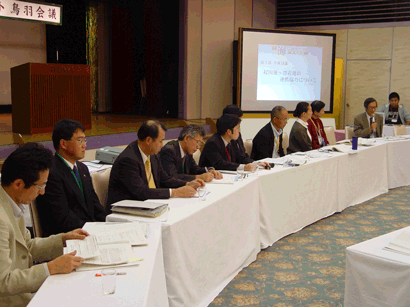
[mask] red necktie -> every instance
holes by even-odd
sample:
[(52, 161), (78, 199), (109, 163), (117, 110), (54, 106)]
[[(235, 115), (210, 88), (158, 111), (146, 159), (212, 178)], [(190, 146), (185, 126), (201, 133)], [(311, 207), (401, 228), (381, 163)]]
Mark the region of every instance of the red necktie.
[[(231, 158), (227, 148), (226, 146), (225, 149), (229, 160), (231, 163)], [(228, 145), (229, 147), (229, 144)]]

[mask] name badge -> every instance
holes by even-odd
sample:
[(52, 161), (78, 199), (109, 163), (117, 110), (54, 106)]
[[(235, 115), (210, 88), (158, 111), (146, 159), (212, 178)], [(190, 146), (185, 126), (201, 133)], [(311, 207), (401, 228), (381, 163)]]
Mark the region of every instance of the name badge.
[(318, 142), (320, 146), (323, 146), (324, 142), (324, 138), (322, 136), (318, 136)]

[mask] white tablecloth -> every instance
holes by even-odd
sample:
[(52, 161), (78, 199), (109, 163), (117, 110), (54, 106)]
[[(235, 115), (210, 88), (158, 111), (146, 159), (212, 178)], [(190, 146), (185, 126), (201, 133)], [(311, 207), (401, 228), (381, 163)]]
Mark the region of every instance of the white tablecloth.
[(403, 229), (391, 233), (351, 246), (346, 249), (346, 268), (345, 291), (344, 307), (354, 307), (377, 306), (384, 307), (389, 306), (402, 307), (409, 306), (410, 298), (410, 256), (407, 256), (392, 252), (383, 250)]
[(54, 275), (47, 278), (28, 306), (33, 307), (59, 306), (76, 307), (82, 306), (86, 307), (95, 306), (101, 307), (108, 306), (146, 306), (159, 307), (168, 306), (168, 299), (167, 295), (163, 262), (163, 253), (161, 235), (161, 227), (160, 223), (152, 223), (150, 226), (147, 246), (134, 247), (136, 257), (145, 259), (138, 266), (117, 268), (118, 272), (126, 272), (127, 275), (117, 276), (116, 283), (116, 292), (112, 295), (102, 295), (101, 277), (94, 276), (101, 271), (73, 272), (69, 274)]
[(409, 157), (410, 153), (410, 140), (400, 140), (398, 141), (391, 141), (387, 142), (387, 154), (388, 176), (388, 185), (389, 189), (410, 185), (410, 161)]
[(327, 159), (317, 159), (299, 167), (289, 168), (285, 168), (279, 165), (275, 166), (271, 171), (262, 171), (260, 175), (261, 186), (260, 197), (261, 243), (262, 248), (266, 248), (281, 238), (298, 231), (302, 228), (318, 220), (334, 213), (337, 209), (337, 168), (338, 166), (336, 158), (331, 158)]
[(260, 196), (261, 202), (260, 214), (261, 226), (261, 247), (265, 248), (282, 238), (334, 213), (339, 212), (350, 206), (361, 203), (388, 191), (387, 164), (386, 158), (387, 152), (387, 145), (383, 143), (368, 148), (360, 147), (356, 154), (352, 155), (340, 153), (331, 153), (332, 157), (327, 159), (311, 158), (307, 164), (293, 168), (285, 168), (281, 166), (277, 166), (270, 171), (263, 171), (260, 176), (261, 186)]
[[(171, 208), (168, 214), (167, 221), (162, 223), (162, 234), (166, 280), (170, 306), (208, 306), (222, 290), (237, 274), (244, 267), (255, 261), (260, 250), (259, 227), (259, 182), (258, 177), (251, 177), (234, 185), (224, 184), (209, 184), (207, 188), (211, 191), (204, 202), (194, 199), (175, 199), (165, 200)], [(107, 221), (121, 217), (130, 220), (140, 220), (136, 217), (113, 214), (107, 217)]]

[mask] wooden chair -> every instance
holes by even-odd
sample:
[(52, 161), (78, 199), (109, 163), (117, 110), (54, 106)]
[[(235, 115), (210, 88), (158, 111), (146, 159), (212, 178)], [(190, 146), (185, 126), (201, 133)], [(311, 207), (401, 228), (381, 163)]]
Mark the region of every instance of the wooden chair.
[(406, 126), (404, 125), (394, 125), (394, 136), (407, 135), (407, 133)]
[(110, 178), (111, 168), (101, 171), (92, 173), (91, 176), (93, 186), (96, 193), (102, 206), (105, 208), (106, 206), (108, 190), (109, 178)]
[(354, 131), (353, 127), (349, 126), (345, 126), (345, 139), (352, 139), (353, 135), (354, 135)]
[(42, 237), (43, 235), (37, 208), (36, 205), (36, 201), (34, 200), (29, 204), (29, 208), (31, 217), (33, 230), (35, 238), (36, 237)]
[(283, 132), (283, 136), (282, 145), (285, 155), (287, 154), (287, 150), (289, 146), (289, 137), (287, 133), (285, 132)]
[(250, 156), (251, 155), (253, 143), (251, 139), (248, 139), (244, 141), (245, 152)]
[(331, 126), (325, 126), (324, 129), (327, 139), (329, 143), (329, 144), (326, 145), (334, 145), (336, 144), (336, 140), (334, 128)]
[(200, 149), (199, 149), (193, 154), (193, 158), (198, 166), (199, 162), (199, 161), (201, 153)]

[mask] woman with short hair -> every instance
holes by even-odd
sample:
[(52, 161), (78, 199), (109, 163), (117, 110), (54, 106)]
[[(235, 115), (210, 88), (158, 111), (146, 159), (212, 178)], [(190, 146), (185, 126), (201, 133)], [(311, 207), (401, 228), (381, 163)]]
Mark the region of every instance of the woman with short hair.
[(304, 152), (312, 150), (312, 138), (309, 132), (308, 127), (307, 121), (311, 118), (312, 114), (312, 109), (310, 105), (306, 102), (299, 102), (296, 107), (295, 111), (293, 113), (294, 117), (297, 117), (297, 119), (293, 125), (290, 133), (289, 142), (288, 153), (300, 152)]
[(311, 136), (312, 140), (312, 145), (313, 149), (318, 149), (329, 144), (325, 133), (323, 124), (320, 118), (324, 113), (325, 103), (318, 100), (316, 100), (311, 103), (312, 113), (311, 119), (307, 120), (308, 126), (308, 130)]

